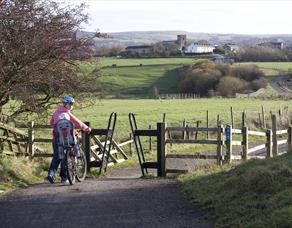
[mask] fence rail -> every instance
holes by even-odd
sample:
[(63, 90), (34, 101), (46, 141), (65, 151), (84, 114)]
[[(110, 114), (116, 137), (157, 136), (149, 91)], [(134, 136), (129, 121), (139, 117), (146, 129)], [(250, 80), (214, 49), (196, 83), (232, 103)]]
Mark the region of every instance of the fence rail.
[[(216, 159), (218, 165), (231, 162), (238, 159), (243, 160), (254, 158), (272, 157), (283, 153), (283, 151), (279, 151), (279, 146), (287, 145), (286, 152), (292, 152), (292, 127), (285, 129), (277, 129), (276, 115), (272, 115), (272, 128), (264, 131), (259, 131), (249, 130), (248, 126), (243, 125), (241, 129), (232, 128), (232, 125), (227, 125), (225, 129), (221, 124), (216, 127), (198, 127), (188, 127), (187, 123), (180, 127), (166, 127), (166, 123), (157, 123), (157, 129), (133, 129), (133, 134), (126, 142), (118, 143), (112, 139), (113, 152), (109, 154), (114, 164), (122, 160), (126, 160), (127, 156), (121, 147), (130, 145), (130, 154), (133, 142), (137, 145), (135, 141), (137, 137), (144, 136), (149, 137), (149, 148), (151, 148), (151, 137), (156, 137), (157, 141), (157, 162), (144, 162), (141, 165), (142, 168), (151, 168), (156, 167), (158, 170), (158, 176), (162, 176), (166, 175), (165, 162), (166, 158), (185, 158)], [(19, 154), (28, 155), (32, 157), (49, 156), (53, 155), (47, 151), (40, 148), (38, 143), (51, 143), (51, 138), (36, 137), (36, 131), (42, 131), (51, 127), (48, 125), (38, 125), (31, 122), (24, 125), (15, 125), (27, 129), (24, 131), (0, 122), (0, 130), (3, 132), (0, 136), (0, 152), (8, 154)], [(167, 154), (167, 149), (166, 144), (191, 144), (216, 145), (216, 153), (211, 155), (196, 154), (194, 155), (183, 155)], [(90, 141), (86, 141), (86, 149), (96, 161), (100, 161), (100, 152), (107, 141), (102, 141), (96, 136), (92, 135), (105, 134), (111, 130), (103, 129), (93, 129)], [(263, 144), (251, 146), (251, 137), (257, 137), (256, 139), (263, 142)], [(203, 131), (206, 138), (202, 139), (198, 139), (197, 134)], [(178, 138), (174, 138), (172, 132), (182, 132)], [(204, 133), (211, 132), (210, 137)], [(196, 135), (188, 134), (195, 131)], [(118, 153), (123, 158), (117, 158)], [(222, 150), (225, 145), (225, 151)]]
[[(0, 153), (11, 155), (23, 155), (32, 157), (52, 157), (53, 153), (46, 149), (41, 148), (39, 143), (46, 144), (51, 144), (52, 142), (51, 133), (47, 134), (51, 137), (46, 138), (42, 137), (36, 137), (37, 132), (46, 130), (51, 130), (51, 125), (41, 124), (34, 124), (34, 122), (25, 123), (15, 123), (15, 127), (2, 123), (0, 123), (0, 130), (4, 132), (0, 137)], [(132, 149), (133, 138), (132, 140), (131, 138), (121, 143), (118, 143), (114, 140), (112, 141), (114, 149), (110, 153), (111, 160), (110, 164), (120, 163), (128, 158), (122, 148), (127, 145), (130, 145), (130, 153)], [(93, 136), (98, 134), (103, 135), (107, 133), (107, 129), (94, 129), (93, 127), (92, 132), (91, 141), (90, 152), (92, 156), (99, 160), (101, 159), (100, 154), (97, 157), (95, 151), (100, 151), (104, 144), (104, 142), (99, 140), (97, 136)], [(122, 158), (117, 157), (121, 153)], [(18, 128), (25, 129), (20, 131)], [(80, 141), (82, 143), (82, 137)], [(111, 130), (108, 131), (111, 132)]]
[(200, 98), (200, 95), (199, 94), (189, 93), (173, 93), (171, 94), (160, 94), (157, 96), (161, 99), (191, 99)]
[(27, 155), (28, 153), (27, 149), (28, 149), (27, 144), (28, 136), (25, 132), (8, 125), (9, 124), (0, 123), (0, 131), (3, 135), (0, 135), (0, 153), (10, 155)]
[[(203, 127), (189, 127), (185, 125), (182, 127), (166, 127), (166, 123), (157, 123), (157, 130), (135, 130), (136, 137), (141, 136), (157, 136), (157, 160), (156, 165), (158, 176), (165, 176), (168, 171), (165, 167), (166, 159), (172, 158), (181, 159), (179, 158), (186, 159), (186, 158), (193, 159), (216, 159), (218, 165), (225, 163), (229, 163), (233, 160), (245, 160), (253, 158), (263, 159), (279, 155), (288, 152), (292, 152), (292, 126), (287, 129), (277, 130), (276, 118), (273, 114), (272, 119), (272, 129), (268, 129), (265, 131), (259, 131), (249, 130), (247, 126), (243, 126), (242, 129), (238, 129), (232, 128), (232, 125), (227, 125), (225, 129), (221, 124), (217, 127), (211, 127), (207, 128)], [(168, 154), (166, 144), (194, 144), (217, 145), (216, 154)], [(213, 132), (216, 138), (214, 139), (194, 139), (189, 136), (185, 139), (184, 134), (175, 137), (182, 137), (173, 139), (172, 132), (181, 132)], [(251, 146), (251, 137), (258, 137), (254, 140), (257, 140), (259, 136), (264, 141), (263, 144)], [(279, 152), (279, 145), (287, 145), (286, 151)], [(142, 168), (149, 167), (147, 162), (143, 160)], [(236, 140), (232, 137), (236, 135)], [(223, 151), (223, 146), (225, 146), (225, 151)], [(175, 170), (171, 170), (173, 173)]]

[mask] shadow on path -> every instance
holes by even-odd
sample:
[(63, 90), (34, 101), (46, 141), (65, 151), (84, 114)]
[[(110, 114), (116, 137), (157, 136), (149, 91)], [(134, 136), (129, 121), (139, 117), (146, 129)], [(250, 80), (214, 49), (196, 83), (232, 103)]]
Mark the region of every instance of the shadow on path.
[[(180, 186), (175, 180), (165, 179), (147, 179), (134, 177), (120, 176), (114, 174), (112, 177), (95, 180), (87, 180), (81, 183), (78, 183), (73, 186), (67, 186), (44, 184), (36, 185), (26, 189), (22, 189), (7, 195), (0, 203), (0, 215), (1, 227), (77, 227), (112, 227), (126, 228), (149, 227), (214, 227), (214, 220), (209, 211), (203, 209), (197, 205), (190, 203), (187, 199), (182, 196)], [(136, 174), (139, 176), (139, 169)]]

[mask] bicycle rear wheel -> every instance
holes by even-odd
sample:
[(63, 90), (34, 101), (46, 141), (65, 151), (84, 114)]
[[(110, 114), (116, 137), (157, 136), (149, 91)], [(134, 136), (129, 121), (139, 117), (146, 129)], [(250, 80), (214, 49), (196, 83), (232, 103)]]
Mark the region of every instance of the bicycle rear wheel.
[(76, 181), (77, 165), (77, 160), (76, 156), (74, 156), (72, 149), (72, 148), (68, 149), (67, 148), (66, 155), (66, 169), (67, 175), (70, 185), (74, 185), (75, 181)]
[(83, 181), (86, 177), (87, 171), (87, 163), (85, 153), (80, 148), (80, 155), (81, 156), (77, 157), (77, 167), (76, 178), (79, 182)]

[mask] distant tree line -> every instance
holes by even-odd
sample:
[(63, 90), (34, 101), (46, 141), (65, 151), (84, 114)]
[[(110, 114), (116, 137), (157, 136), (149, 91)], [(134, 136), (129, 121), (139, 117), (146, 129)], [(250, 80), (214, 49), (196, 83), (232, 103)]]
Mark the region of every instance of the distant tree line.
[(217, 64), (213, 62), (208, 60), (204, 60), (192, 65), (187, 66), (183, 68), (179, 83), (179, 91), (183, 93), (191, 93), (200, 94), (200, 96), (211, 96), (215, 95), (222, 96), (231, 97), (235, 95), (235, 93), (246, 93), (253, 92), (263, 87), (267, 87), (267, 82), (264, 77), (264, 73), (255, 65), (246, 65), (232, 66), (225, 64)]
[(275, 48), (260, 46), (253, 46), (251, 47), (244, 47), (235, 53), (233, 52), (228, 53), (228, 56), (232, 58), (237, 62), (255, 61), (262, 62), (275, 62), (292, 61), (292, 52), (287, 50), (282, 50)]
[(95, 47), (94, 56), (99, 57), (113, 57), (117, 56), (122, 55), (122, 54), (125, 50), (124, 46), (122, 45), (116, 44), (118, 45), (103, 45), (96, 48)]

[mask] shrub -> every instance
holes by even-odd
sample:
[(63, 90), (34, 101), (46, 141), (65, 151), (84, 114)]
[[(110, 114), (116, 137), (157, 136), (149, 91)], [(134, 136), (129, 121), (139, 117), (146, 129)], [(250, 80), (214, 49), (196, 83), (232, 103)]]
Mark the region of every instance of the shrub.
[(241, 79), (229, 76), (225, 77), (223, 77), (220, 81), (217, 87), (217, 93), (222, 96), (230, 97), (234, 96), (236, 92), (241, 92), (244, 90), (245, 86), (245, 82), (242, 80)]
[(256, 65), (252, 65), (232, 66), (225, 64), (217, 64), (208, 60), (204, 60), (192, 65), (187, 66), (182, 69), (182, 74), (180, 78), (179, 87), (179, 91), (185, 93), (194, 93), (199, 94), (202, 96), (208, 96), (210, 95), (209, 91), (216, 91), (218, 95), (225, 96), (229, 97), (234, 95), (237, 91), (238, 93), (245, 92), (253, 92), (267, 85), (267, 81), (263, 78), (264, 74)]
[(250, 88), (254, 91), (258, 90), (258, 89), (267, 87), (268, 83), (266, 79), (262, 77), (262, 78), (257, 79), (252, 81), (251, 83), (250, 81), (249, 88)]
[(231, 74), (232, 75), (239, 78), (247, 81), (251, 81), (262, 78), (264, 75), (264, 73), (255, 65), (239, 65), (241, 66), (236, 66), (232, 67)]

